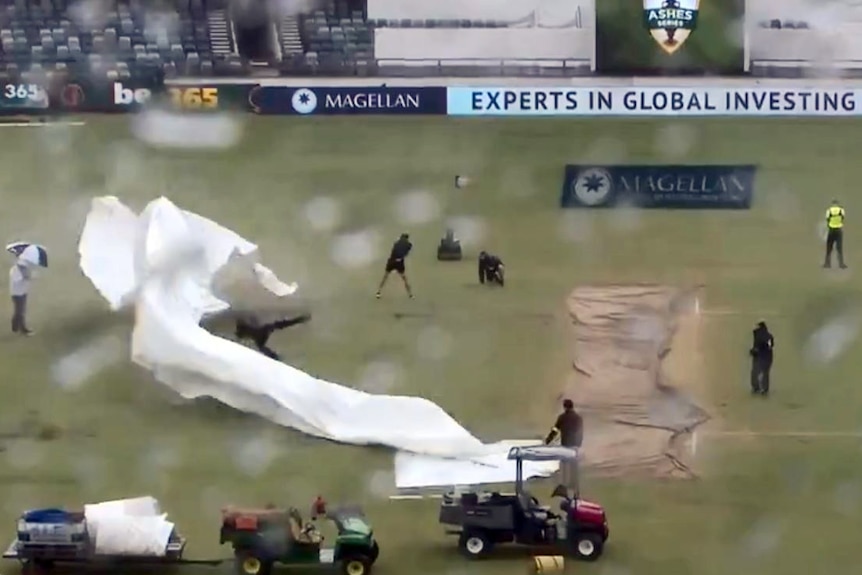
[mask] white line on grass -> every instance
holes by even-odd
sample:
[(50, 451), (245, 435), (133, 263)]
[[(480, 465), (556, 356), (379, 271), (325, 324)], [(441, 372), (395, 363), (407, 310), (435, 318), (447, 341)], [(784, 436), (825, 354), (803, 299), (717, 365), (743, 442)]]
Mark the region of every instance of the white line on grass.
[(442, 499), (444, 495), (440, 494), (432, 494), (430, 495), (395, 495), (389, 496), (389, 500), (413, 500), (436, 499)]
[(736, 431), (718, 431), (702, 432), (709, 436), (740, 437), (785, 437), (792, 438), (796, 437), (801, 438), (807, 437), (832, 438), (862, 438), (862, 431), (761, 431), (740, 430)]
[(82, 121), (72, 121), (68, 122), (22, 122), (4, 123), (0, 122), (0, 128), (17, 128), (21, 127), (42, 128), (59, 126), (70, 127), (81, 127), (86, 125), (86, 123)]

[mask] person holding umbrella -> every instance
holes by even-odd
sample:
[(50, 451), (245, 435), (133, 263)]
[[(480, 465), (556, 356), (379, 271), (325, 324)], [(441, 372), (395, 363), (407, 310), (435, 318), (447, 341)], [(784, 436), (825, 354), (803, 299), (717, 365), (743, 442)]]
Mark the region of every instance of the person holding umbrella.
[(13, 306), (13, 315), (11, 324), (13, 333), (28, 336), (34, 334), (27, 326), (26, 318), (27, 302), (33, 275), (32, 267), (48, 267), (47, 251), (41, 246), (25, 242), (17, 242), (6, 246), (8, 252), (17, 256), (16, 262), (10, 269), (9, 275), (10, 279), (10, 294)]

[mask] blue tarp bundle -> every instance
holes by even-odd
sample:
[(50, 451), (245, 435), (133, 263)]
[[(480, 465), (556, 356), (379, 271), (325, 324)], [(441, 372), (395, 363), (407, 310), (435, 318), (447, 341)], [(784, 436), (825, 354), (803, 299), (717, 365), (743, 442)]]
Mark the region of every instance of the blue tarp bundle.
[(22, 519), (29, 523), (73, 523), (74, 521), (70, 513), (62, 509), (52, 508), (46, 508), (27, 511), (22, 515)]

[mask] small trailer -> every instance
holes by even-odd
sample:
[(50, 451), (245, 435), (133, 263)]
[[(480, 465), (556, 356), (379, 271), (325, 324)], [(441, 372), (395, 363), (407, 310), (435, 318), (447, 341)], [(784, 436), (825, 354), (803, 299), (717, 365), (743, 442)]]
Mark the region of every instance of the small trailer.
[(58, 564), (87, 564), (113, 567), (121, 565), (176, 565), (181, 564), (220, 565), (224, 560), (190, 560), (182, 557), (187, 540), (174, 530), (171, 534), (162, 554), (104, 554), (97, 552), (95, 539), (91, 535), (84, 512), (55, 509), (41, 509), (25, 512), (19, 518), (17, 524), (17, 535), (2, 555), (4, 559), (18, 560), (25, 570), (34, 568), (42, 570), (49, 569)]

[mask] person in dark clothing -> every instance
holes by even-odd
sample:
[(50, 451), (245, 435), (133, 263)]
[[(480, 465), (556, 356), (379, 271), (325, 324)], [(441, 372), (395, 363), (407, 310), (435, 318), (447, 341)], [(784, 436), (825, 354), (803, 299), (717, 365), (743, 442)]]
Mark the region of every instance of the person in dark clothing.
[(236, 320), (235, 336), (240, 340), (247, 339), (251, 340), (262, 354), (274, 360), (280, 361), (280, 356), (273, 350), (267, 346), (268, 339), (274, 332), (289, 327), (310, 321), (311, 316), (307, 314), (297, 317), (263, 324), (259, 323), (254, 316), (242, 317)]
[[(583, 418), (575, 411), (573, 402), (566, 398), (563, 402), (563, 411), (556, 420), (554, 425), (546, 437), (544, 443), (549, 446), (559, 435), (561, 446), (580, 449), (583, 439)], [(571, 460), (563, 461), (560, 466), (562, 484), (567, 488), (573, 490), (575, 495), (579, 494), (580, 481), (578, 459), (576, 458)]]
[(484, 285), (486, 282), (490, 285), (496, 284), (502, 286), (504, 285), (504, 264), (500, 258), (487, 252), (483, 251), (479, 253), (478, 266), (479, 282)]
[(752, 359), (751, 376), (751, 390), (753, 394), (768, 395), (770, 386), (770, 372), (773, 361), (774, 337), (770, 332), (765, 322), (761, 321), (753, 331), (753, 342), (750, 354)]
[(406, 275), (406, 270), (405, 261), (413, 247), (409, 239), (409, 234), (403, 233), (393, 245), (388, 259), (386, 263), (384, 274), (379, 285), (376, 295), (377, 299), (381, 298), (381, 292), (389, 276), (393, 271), (398, 273), (402, 280), (408, 295), (412, 300), (413, 296), (412, 290)]

